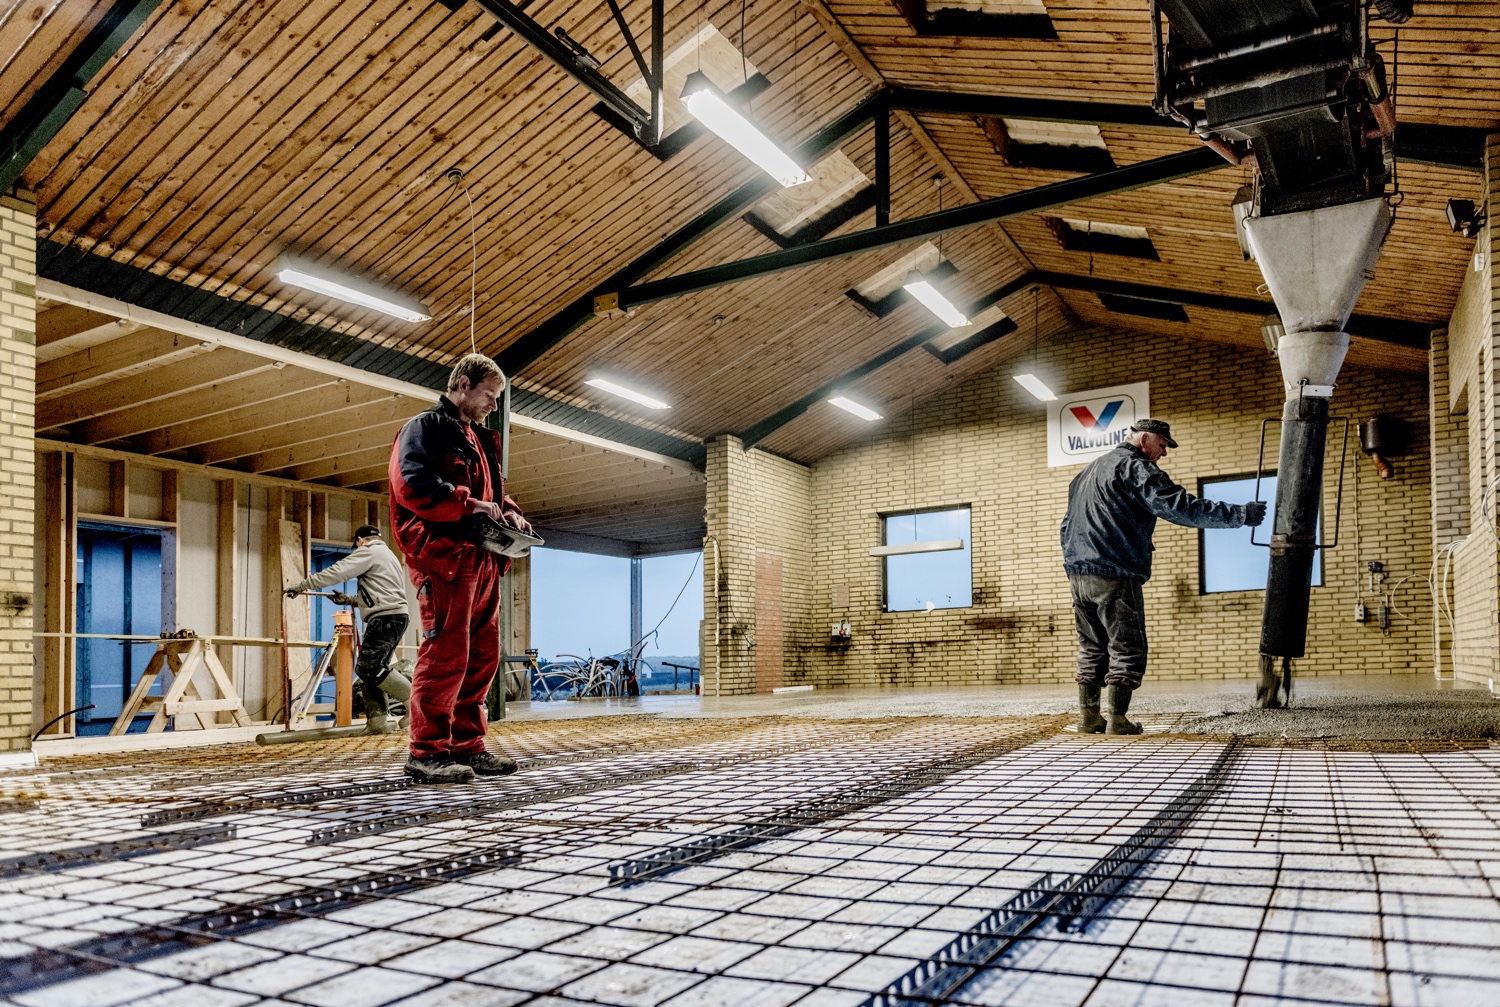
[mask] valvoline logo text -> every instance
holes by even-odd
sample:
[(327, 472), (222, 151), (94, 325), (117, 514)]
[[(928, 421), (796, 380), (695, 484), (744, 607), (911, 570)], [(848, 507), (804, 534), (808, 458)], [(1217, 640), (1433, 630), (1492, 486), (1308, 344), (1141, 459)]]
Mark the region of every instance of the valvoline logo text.
[(1060, 412), (1060, 447), (1065, 455), (1095, 454), (1123, 443), (1137, 417), (1136, 403), (1132, 396), (1115, 394), (1105, 398), (1094, 398), (1065, 403)]

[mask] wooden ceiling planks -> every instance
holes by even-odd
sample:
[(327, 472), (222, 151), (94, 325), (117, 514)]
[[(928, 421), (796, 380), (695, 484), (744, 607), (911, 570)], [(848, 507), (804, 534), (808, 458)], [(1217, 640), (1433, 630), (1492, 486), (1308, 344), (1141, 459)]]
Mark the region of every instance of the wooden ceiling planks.
[[(588, 110), (593, 100), (504, 31), (486, 44), (478, 39), (493, 23), (471, 6), (454, 17), (435, 5), (273, 5), (255, 25), (222, 19), (197, 29), (226, 35), (219, 64), (203, 49), (204, 71), (164, 88), (117, 124), (90, 102), (74, 125), (87, 145), (71, 135), (48, 148), (71, 150), (51, 171), (39, 162), (44, 215), (64, 241), (75, 235), (126, 261), (279, 308), (287, 305), (268, 267), (283, 247), (306, 249), (349, 266), (368, 268), (446, 200), (451, 204), (440, 223), (387, 262), (392, 280), (433, 298), (440, 319), (416, 340), (408, 327), (340, 309), (338, 315), (366, 334), (445, 355), (467, 347), (467, 208), (440, 179), (443, 169), (460, 163), (468, 170), (483, 234), (481, 329), (492, 352), (551, 312), (558, 297), (575, 296), (580, 277), (607, 268), (621, 246), (649, 247), (676, 217), (684, 221), (755, 170), (717, 144), (700, 144), (665, 167)], [(793, 6), (764, 4), (748, 24), (752, 60), (774, 79), (757, 107), (774, 130), (776, 102), (796, 96), (828, 117), (867, 89), (804, 15), (804, 31), (788, 32)], [(117, 65), (122, 79), (143, 71), (161, 40), (145, 37)], [(606, 32), (607, 11), (600, 6), (573, 35), (586, 39)], [(431, 49), (396, 58), (390, 48), (415, 34)], [(304, 33), (295, 19), (308, 11), (325, 15)], [(361, 15), (376, 19), (377, 31), (352, 31)], [(557, 270), (558, 255), (575, 256), (578, 270)], [(291, 302), (327, 307), (322, 300), (293, 294)], [(587, 150), (590, 172), (570, 170)], [(409, 206), (410, 213), (394, 222), (389, 211)], [(231, 44), (243, 35), (261, 48)], [(697, 18), (678, 20), (681, 35)]]
[[(395, 0), (269, 0), (256, 4), (194, 0), (164, 5), (91, 85), (92, 96), (25, 177), (41, 193), (42, 232), (148, 270), (427, 357), (446, 359), (469, 348), (469, 204), (441, 177), (449, 166), (465, 168), (478, 222), (478, 345), (495, 353), (757, 173), (717, 138), (703, 138), (663, 165), (590, 111), (594, 98), (503, 30), (484, 41), (494, 23), (477, 8)], [(629, 320), (594, 319), (526, 372), (522, 384), (604, 413), (697, 438), (745, 428), (921, 330), (929, 319), (911, 306), (879, 321), (863, 314), (841, 294), (899, 248), (643, 307)], [(827, 5), (859, 50), (844, 50), (796, 0), (762, 0), (747, 7), (746, 56), (773, 82), (754, 110), (771, 133), (789, 144), (805, 138), (872, 90), (864, 58), (889, 82), (951, 90), (1148, 103), (1152, 85), (1145, 1), (1049, 3), (1056, 41), (918, 37), (888, 0)], [(1039, 268), (1255, 298), (1260, 275), (1235, 244), (1227, 200), (1247, 172), (1228, 167), (1214, 174), (1067, 207), (1067, 215), (1147, 227), (1162, 257), (1159, 263), (1064, 251), (1035, 217), (948, 237), (945, 246), (962, 270), (954, 284), (965, 298), (986, 293), (1033, 264)], [(1397, 106), (1402, 119), (1494, 127), (1499, 121), (1500, 14), (1490, 4), (1422, 4), (1401, 33)], [(1475, 194), (1473, 175), (1402, 164), (1406, 203), (1360, 311), (1428, 322), (1447, 317), (1470, 250), (1442, 221), (1443, 199)], [(899, 119), (892, 125), (894, 219), (937, 209), (929, 178), (944, 163), (984, 199), (1067, 177), (1005, 167), (972, 119), (922, 114), (916, 136)], [(281, 456), (314, 465), (296, 446), (330, 439), (280, 429), (247, 401), (207, 415), (151, 428), (146, 408), (74, 424), (76, 436), (123, 436), (154, 450), (264, 465)], [(286, 249), (369, 273), (427, 300), (436, 320), (414, 327), (278, 285), (270, 265)], [(527, 11), (586, 43), (622, 86), (636, 75), (604, 7), (544, 0)], [(655, 272), (666, 275), (771, 250), (768, 240), (735, 219)], [(580, 384), (602, 368), (656, 383), (675, 404), (668, 418), (642, 416)], [(1121, 165), (1193, 147), (1187, 131), (1105, 128), (1101, 133)], [(668, 5), (669, 47), (709, 19), (738, 44), (737, 5)], [(809, 461), (847, 436), (802, 418), (767, 440), (776, 450)], [(1255, 318), (1187, 309), (1208, 339), (1258, 339)], [(1172, 324), (1105, 314), (1094, 295), (1067, 291), (1055, 310), (1154, 331)], [(873, 393), (910, 367), (909, 383), (926, 389), (933, 358), (919, 351), (867, 379)], [(47, 66), (0, 22), (1, 99), (11, 66)], [(941, 383), (1003, 353), (1004, 339), (931, 376)], [(862, 172), (874, 175), (870, 129), (843, 145)], [(325, 422), (359, 441), (363, 410), (350, 404)], [(1411, 367), (1410, 353), (1365, 351), (1365, 359)], [(240, 385), (272, 394), (270, 381), (253, 375)], [(641, 27), (646, 6), (635, 2), (626, 12)]]
[(0, 122), (8, 122), (63, 63), (107, 12), (109, 5), (85, 0), (13, 0), (0, 13)]

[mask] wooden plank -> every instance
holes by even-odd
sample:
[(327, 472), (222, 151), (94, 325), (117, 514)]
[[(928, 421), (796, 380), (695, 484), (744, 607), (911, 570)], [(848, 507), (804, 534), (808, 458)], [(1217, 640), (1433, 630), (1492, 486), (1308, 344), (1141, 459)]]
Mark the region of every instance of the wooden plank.
[(36, 373), (37, 402), (46, 401), (145, 373), (207, 351), (210, 345), (168, 333), (146, 330), (40, 363)]
[[(241, 561), (237, 545), (239, 525), (238, 484), (232, 478), (217, 482), (215, 569), (215, 633), (224, 636), (239, 636), (246, 631), (239, 618), (239, 608), (236, 603)], [(219, 644), (217, 658), (222, 665), (235, 669), (231, 679), (236, 695), (244, 695), (243, 681), (240, 668), (234, 660), (235, 649), (229, 644)]]
[(266, 360), (220, 348), (215, 352), (198, 355), (192, 359), (176, 361), (145, 376), (120, 380), (80, 393), (61, 396), (42, 403), (37, 412), (37, 430), (44, 430), (82, 422), (120, 411), (148, 405), (192, 392), (212, 389), (223, 383), (273, 370), (275, 366)]
[(230, 371), (191, 389), (168, 395), (157, 396), (150, 401), (132, 403), (110, 413), (74, 426), (70, 433), (84, 444), (106, 444), (177, 425), (188, 421), (221, 415), (297, 387), (312, 388), (326, 385), (328, 378), (311, 372), (290, 373), (271, 364), (262, 363), (240, 371)]
[[(275, 569), (279, 569), (281, 577), (271, 579), (267, 602), (274, 600), (268, 610), (274, 612), (285, 612), (286, 639), (294, 640), (310, 639), (310, 601), (305, 596), (287, 600), (282, 593), (285, 588), (307, 577), (306, 556), (302, 528), (299, 523), (283, 518), (279, 520), (279, 533), (276, 537), (277, 555)], [(290, 680), (293, 695), (298, 694), (311, 674), (310, 652), (304, 649), (291, 649), (290, 654)], [(280, 500), (270, 510), (272, 521), (280, 512)], [(280, 701), (279, 694), (272, 708)], [(279, 491), (271, 491), (279, 496)]]

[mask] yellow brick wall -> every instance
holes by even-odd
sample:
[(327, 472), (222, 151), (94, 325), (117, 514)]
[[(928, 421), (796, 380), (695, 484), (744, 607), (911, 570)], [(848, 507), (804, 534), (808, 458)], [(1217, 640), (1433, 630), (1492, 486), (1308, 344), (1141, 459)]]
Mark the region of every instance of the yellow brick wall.
[[(704, 641), (701, 665), (704, 694), (742, 694), (756, 691), (757, 650), (778, 642), (783, 656), (780, 679), (789, 686), (809, 680), (805, 643), (810, 633), (812, 569), (811, 548), (812, 510), (811, 471), (805, 466), (753, 449), (747, 452), (737, 438), (723, 435), (708, 442), (706, 520), (708, 535), (704, 555)], [(756, 596), (757, 560), (768, 556), (780, 559), (782, 588), (779, 600)], [(756, 614), (773, 604), (780, 613), (782, 628), (777, 641), (770, 641)], [(714, 657), (716, 623), (718, 631), (718, 661)]]
[[(35, 197), (25, 191), (13, 190), (0, 196), (0, 751), (30, 748), (33, 683), (33, 610), (29, 602), (33, 593), (34, 473), (35, 326), (36, 294)], [(26, 605), (12, 604), (25, 598)]]
[[(1470, 685), (1489, 686), (1500, 674), (1500, 553), (1495, 534), (1495, 501), (1492, 489), (1498, 476), (1496, 432), (1496, 319), (1500, 296), (1494, 260), (1500, 248), (1500, 231), (1491, 225), (1479, 236), (1474, 250), (1483, 256), (1478, 271), (1470, 268), (1448, 327), (1449, 400), (1454, 414), (1461, 414), (1463, 436), (1456, 446), (1466, 461), (1467, 538), (1454, 554), (1452, 584), (1454, 620), (1451, 662), (1457, 679)], [(1500, 206), (1500, 134), (1488, 136), (1484, 172), (1489, 206)]]
[[(890, 423), (884, 433), (819, 462), (812, 470), (814, 566), (812, 636), (807, 639), (809, 679), (825, 686), (909, 686), (1070, 682), (1076, 645), (1058, 535), (1069, 482), (1081, 467), (1047, 468), (1044, 409), (1001, 371), (981, 376), (918, 408), (914, 432), (904, 418)], [(1423, 376), (1347, 368), (1334, 398), (1334, 413), (1352, 418), (1341, 542), (1325, 559), (1325, 586), (1314, 589), (1307, 657), (1297, 664), (1302, 676), (1430, 672), (1432, 664), (1431, 609), (1425, 581), (1431, 557), (1427, 382)], [(1039, 369), (1061, 388), (1076, 390), (1150, 380), (1152, 412), (1170, 422), (1181, 447), (1164, 461), (1164, 470), (1195, 493), (1201, 478), (1253, 474), (1262, 418), (1279, 414), (1283, 396), (1276, 363), (1266, 352), (1120, 331), (1082, 330), (1042, 348)], [(1240, 678), (1256, 672), (1262, 592), (1199, 594), (1199, 532), (1163, 523), (1158, 526), (1153, 578), (1145, 589), (1152, 654), (1150, 679)], [(883, 613), (881, 561), (867, 552), (880, 542), (880, 513), (966, 504), (972, 508), (974, 607), (928, 613)], [(1381, 482), (1358, 449), (1357, 422), (1381, 412), (1407, 419), (1412, 435), (1411, 452), (1396, 460), (1398, 478)], [(1352, 621), (1357, 579), (1368, 559), (1383, 560), (1398, 588), (1398, 615), (1390, 633)], [(827, 644), (827, 625), (839, 616), (853, 623), (854, 640), (847, 648)], [(1330, 525), (1338, 467), (1332, 463), (1326, 480)], [(849, 609), (835, 612), (830, 603), (842, 585), (848, 588)], [(1266, 454), (1275, 460), (1274, 432)]]

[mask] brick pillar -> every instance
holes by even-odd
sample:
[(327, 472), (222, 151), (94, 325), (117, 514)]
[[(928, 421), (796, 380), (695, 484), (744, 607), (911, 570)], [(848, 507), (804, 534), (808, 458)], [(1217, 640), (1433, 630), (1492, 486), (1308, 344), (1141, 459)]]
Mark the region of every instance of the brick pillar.
[(755, 514), (752, 460), (738, 438), (724, 434), (707, 442), (706, 473), (706, 536), (704, 558), (704, 605), (705, 619), (701, 669), (704, 696), (749, 693), (755, 690)]
[(36, 206), (33, 194), (15, 189), (0, 196), (0, 751), (28, 750), (33, 729), (33, 675), (34, 510), (35, 482), (34, 449), (36, 270)]
[[(1469, 528), (1469, 505), (1467, 415), (1452, 412), (1452, 366), (1448, 329), (1438, 329), (1431, 332), (1429, 354), (1429, 414), (1432, 545), (1434, 556), (1442, 548), (1467, 535)], [(1450, 626), (1434, 603), (1435, 644), (1440, 655), (1435, 659), (1445, 677), (1454, 671), (1450, 656), (1451, 641)], [(1451, 586), (1452, 563), (1447, 564)]]

